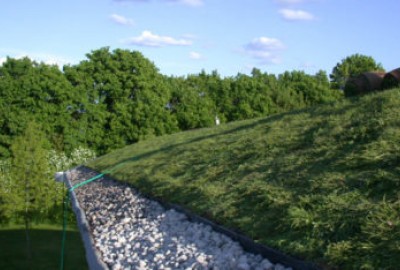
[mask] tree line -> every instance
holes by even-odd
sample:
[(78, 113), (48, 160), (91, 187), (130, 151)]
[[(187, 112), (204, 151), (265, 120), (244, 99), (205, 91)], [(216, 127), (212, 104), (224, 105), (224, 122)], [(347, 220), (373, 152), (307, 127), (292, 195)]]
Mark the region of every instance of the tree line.
[(154, 64), (139, 52), (120, 49), (112, 50), (106, 47), (87, 53), (86, 59), (75, 65), (66, 65), (61, 69), (57, 66), (36, 62), (26, 57), (21, 59), (9, 58), (0, 66), (0, 222), (24, 220), (28, 230), (32, 218), (59, 220), (61, 199), (64, 193), (61, 185), (53, 181), (54, 172), (67, 169), (97, 155), (149, 138), (186, 130), (214, 126), (216, 117), (223, 123), (264, 116), (337, 100), (344, 96), (339, 90), (347, 78), (380, 66), (372, 58), (360, 55), (354, 55), (342, 60), (333, 70), (329, 80), (326, 72), (322, 70), (311, 76), (302, 71), (287, 71), (277, 76), (254, 68), (249, 75), (239, 73), (235, 76), (221, 77), (217, 72), (193, 74), (179, 77), (162, 75)]
[[(66, 189), (63, 183), (58, 183), (54, 181), (54, 173), (58, 171), (63, 171), (95, 157), (95, 152), (88, 150), (81, 147), (74, 149), (69, 156), (51, 149), (51, 145), (48, 142), (45, 135), (41, 129), (40, 125), (34, 122), (29, 122), (24, 132), (21, 136), (16, 137), (11, 146), (12, 158), (0, 160), (0, 226), (10, 224), (24, 224), (25, 228), (25, 233), (27, 257), (29, 261), (32, 257), (32, 251), (30, 237), (31, 227), (32, 223), (52, 223), (60, 224), (64, 214), (62, 207), (65, 199)], [(65, 212), (65, 218), (71, 222), (74, 218), (71, 212)]]
[(80, 146), (88, 148), (102, 154), (146, 138), (192, 129), (213, 126), (216, 116), (223, 122), (227, 122), (264, 116), (336, 100), (342, 96), (342, 92), (334, 90), (325, 71), (318, 71), (314, 76), (301, 71), (288, 71), (279, 75), (269, 74), (254, 68), (250, 75), (240, 74), (230, 77), (221, 77), (216, 70), (209, 74), (205, 72), (179, 77), (162, 75), (151, 61), (145, 58), (140, 52), (118, 49), (112, 51), (108, 48), (101, 48), (86, 55), (87, 59), (76, 65), (67, 65), (61, 70), (57, 66), (38, 63), (28, 58), (18, 59), (8, 58), (0, 68), (0, 158), (11, 158), (11, 145), (14, 139), (23, 133), (29, 122), (34, 121), (39, 124), (47, 139), (55, 150), (69, 153)]

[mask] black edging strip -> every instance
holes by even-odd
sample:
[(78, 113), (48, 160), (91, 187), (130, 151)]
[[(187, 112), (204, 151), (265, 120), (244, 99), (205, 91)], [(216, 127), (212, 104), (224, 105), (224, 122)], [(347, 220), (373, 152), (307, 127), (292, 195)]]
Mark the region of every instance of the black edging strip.
[[(240, 243), (244, 250), (254, 254), (258, 254), (262, 256), (270, 261), (275, 264), (279, 263), (287, 267), (291, 267), (295, 270), (317, 270), (321, 269), (314, 264), (293, 257), (283, 253), (277, 250), (259, 243), (254, 242), (251, 238), (238, 233), (232, 230), (230, 230), (207, 219), (193, 213), (179, 205), (169, 203), (152, 197), (145, 194), (141, 193), (141, 195), (151, 200), (156, 201), (166, 209), (173, 209), (177, 211), (186, 215), (189, 220), (207, 225), (211, 227), (216, 231), (225, 235), (229, 237), (233, 240)], [(117, 182), (122, 183), (128, 186), (133, 187), (132, 185), (126, 182), (122, 182), (115, 179), (108, 175), (103, 176)], [(81, 166), (87, 169), (94, 171), (93, 169), (85, 166)]]
[(180, 206), (172, 204), (160, 202), (158, 199), (157, 201), (161, 204), (168, 208), (173, 209), (177, 211), (185, 214), (192, 221), (205, 224), (211, 226), (213, 230), (223, 234), (229, 237), (233, 240), (237, 242), (242, 246), (245, 251), (255, 254), (259, 254), (270, 261), (275, 264), (280, 263), (286, 267), (290, 267), (296, 270), (320, 270), (316, 265), (294, 258), (279, 251), (264, 245), (255, 242), (250, 238), (234, 231), (226, 228), (200, 216), (194, 214)]
[[(94, 270), (104, 270), (109, 269), (107, 265), (101, 260), (101, 256), (95, 247), (94, 242), (92, 238), (89, 224), (87, 221), (84, 211), (81, 209), (75, 193), (74, 191), (70, 191), (70, 196), (72, 207), (76, 217), (77, 223), (85, 249), (87, 264), (88, 262), (89, 269)], [(64, 182), (69, 190), (72, 186), (69, 178), (69, 174), (73, 171), (77, 169), (75, 168), (64, 172)]]

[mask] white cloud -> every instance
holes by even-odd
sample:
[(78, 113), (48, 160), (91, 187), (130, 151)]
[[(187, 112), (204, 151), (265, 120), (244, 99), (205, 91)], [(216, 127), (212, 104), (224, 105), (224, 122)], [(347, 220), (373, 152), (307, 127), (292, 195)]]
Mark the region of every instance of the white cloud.
[[(159, 1), (165, 2), (181, 4), (185, 5), (190, 6), (196, 7), (201, 6), (204, 4), (204, 0), (161, 0)], [(149, 2), (152, 0), (113, 0), (116, 2)]]
[(278, 50), (283, 48), (284, 47), (283, 43), (279, 40), (275, 38), (263, 37), (253, 39), (250, 43), (249, 42), (246, 46), (247, 49), (252, 50)]
[(200, 53), (196, 52), (190, 52), (189, 56), (191, 60), (192, 59), (195, 60), (199, 60), (204, 59), (202, 55)]
[(276, 64), (280, 63), (280, 51), (286, 47), (284, 45), (279, 39), (266, 37), (260, 37), (254, 39), (250, 42), (244, 46), (245, 53), (249, 55), (263, 63), (271, 63)]
[(21, 53), (21, 54), (15, 57), (15, 58), (20, 59), (24, 57), (26, 57), (30, 58), (30, 59), (38, 62), (42, 62), (48, 65), (56, 65), (60, 67), (64, 66), (63, 65), (69, 64), (73, 61), (71, 61), (61, 56), (54, 55), (46, 53)]
[(166, 36), (161, 36), (154, 34), (149, 31), (143, 31), (141, 35), (136, 37), (130, 38), (127, 42), (132, 45), (135, 45), (149, 47), (154, 47), (175, 46), (188, 46), (192, 44), (192, 41), (185, 39), (176, 39), (172, 37)]
[(131, 19), (125, 17), (121, 15), (115, 14), (111, 14), (113, 15), (110, 15), (111, 20), (118, 24), (129, 26), (133, 26), (134, 25), (134, 21)]
[(151, 0), (112, 0), (115, 2), (148, 2)]
[(0, 66), (2, 66), (5, 61), (6, 63), (7, 58), (5, 57), (0, 57)]
[(284, 19), (290, 21), (308, 21), (313, 20), (315, 19), (314, 15), (308, 12), (302, 10), (286, 9), (283, 9), (279, 10), (279, 12)]
[(175, 2), (186, 5), (195, 7), (200, 6), (202, 6), (204, 4), (203, 0), (168, 0), (174, 2)]
[(33, 54), (32, 56), (32, 60), (33, 59), (40, 62), (44, 62), (45, 64), (52, 65), (56, 65), (60, 67), (65, 66), (63, 65), (69, 64), (72, 62), (63, 57), (47, 54), (36, 54), (38, 55)]
[(187, 39), (192, 40), (199, 39), (197, 38), (199, 37), (194, 34), (189, 33), (181, 35), (181, 37)]
[(0, 65), (4, 63), (7, 59), (7, 57), (8, 57), (16, 59), (21, 59), (25, 57), (27, 57), (33, 61), (40, 62), (42, 62), (49, 65), (56, 65), (60, 67), (61, 67), (68, 64), (72, 64), (77, 61), (72, 60), (59, 55), (55, 55), (50, 53), (42, 52), (29, 52), (21, 50), (16, 49), (4, 48), (0, 48)]
[(274, 0), (277, 2), (281, 4), (287, 4), (285, 5), (296, 4), (300, 4), (305, 2), (308, 0)]
[(315, 69), (316, 67), (316, 65), (311, 62), (308, 61), (300, 63), (299, 67), (303, 69)]

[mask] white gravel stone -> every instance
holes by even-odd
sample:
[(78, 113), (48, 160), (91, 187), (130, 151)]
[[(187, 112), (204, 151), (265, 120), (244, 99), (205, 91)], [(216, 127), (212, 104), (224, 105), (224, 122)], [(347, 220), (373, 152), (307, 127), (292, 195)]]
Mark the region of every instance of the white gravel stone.
[[(223, 270), (228, 269), (248, 270), (252, 269), (263, 270), (289, 270), (280, 264), (273, 265), (269, 260), (243, 251), (242, 247), (225, 235), (213, 231), (211, 227), (203, 224), (190, 222), (185, 215), (174, 210), (165, 210), (159, 203), (149, 200), (133, 189), (117, 182), (102, 178), (75, 189), (80, 206), (85, 211), (96, 247), (102, 256), (104, 262), (113, 270), (130, 269), (205, 269)], [(74, 184), (94, 176), (92, 171), (85, 172), (81, 170), (76, 172), (72, 179)]]

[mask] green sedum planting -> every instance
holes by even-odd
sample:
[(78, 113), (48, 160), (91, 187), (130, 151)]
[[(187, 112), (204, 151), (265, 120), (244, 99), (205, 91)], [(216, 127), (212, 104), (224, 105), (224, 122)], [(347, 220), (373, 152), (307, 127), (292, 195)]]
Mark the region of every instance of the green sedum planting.
[(273, 115), (269, 117), (230, 123), (212, 128), (195, 130), (161, 137), (131, 145), (94, 160), (87, 165), (101, 172), (125, 161), (110, 174), (117, 179), (130, 183), (144, 193), (172, 203), (176, 203), (228, 227), (240, 231), (256, 241), (279, 249), (292, 255), (318, 263), (322, 267), (344, 269), (396, 269), (400, 263), (400, 88), (389, 91), (286, 113)]

